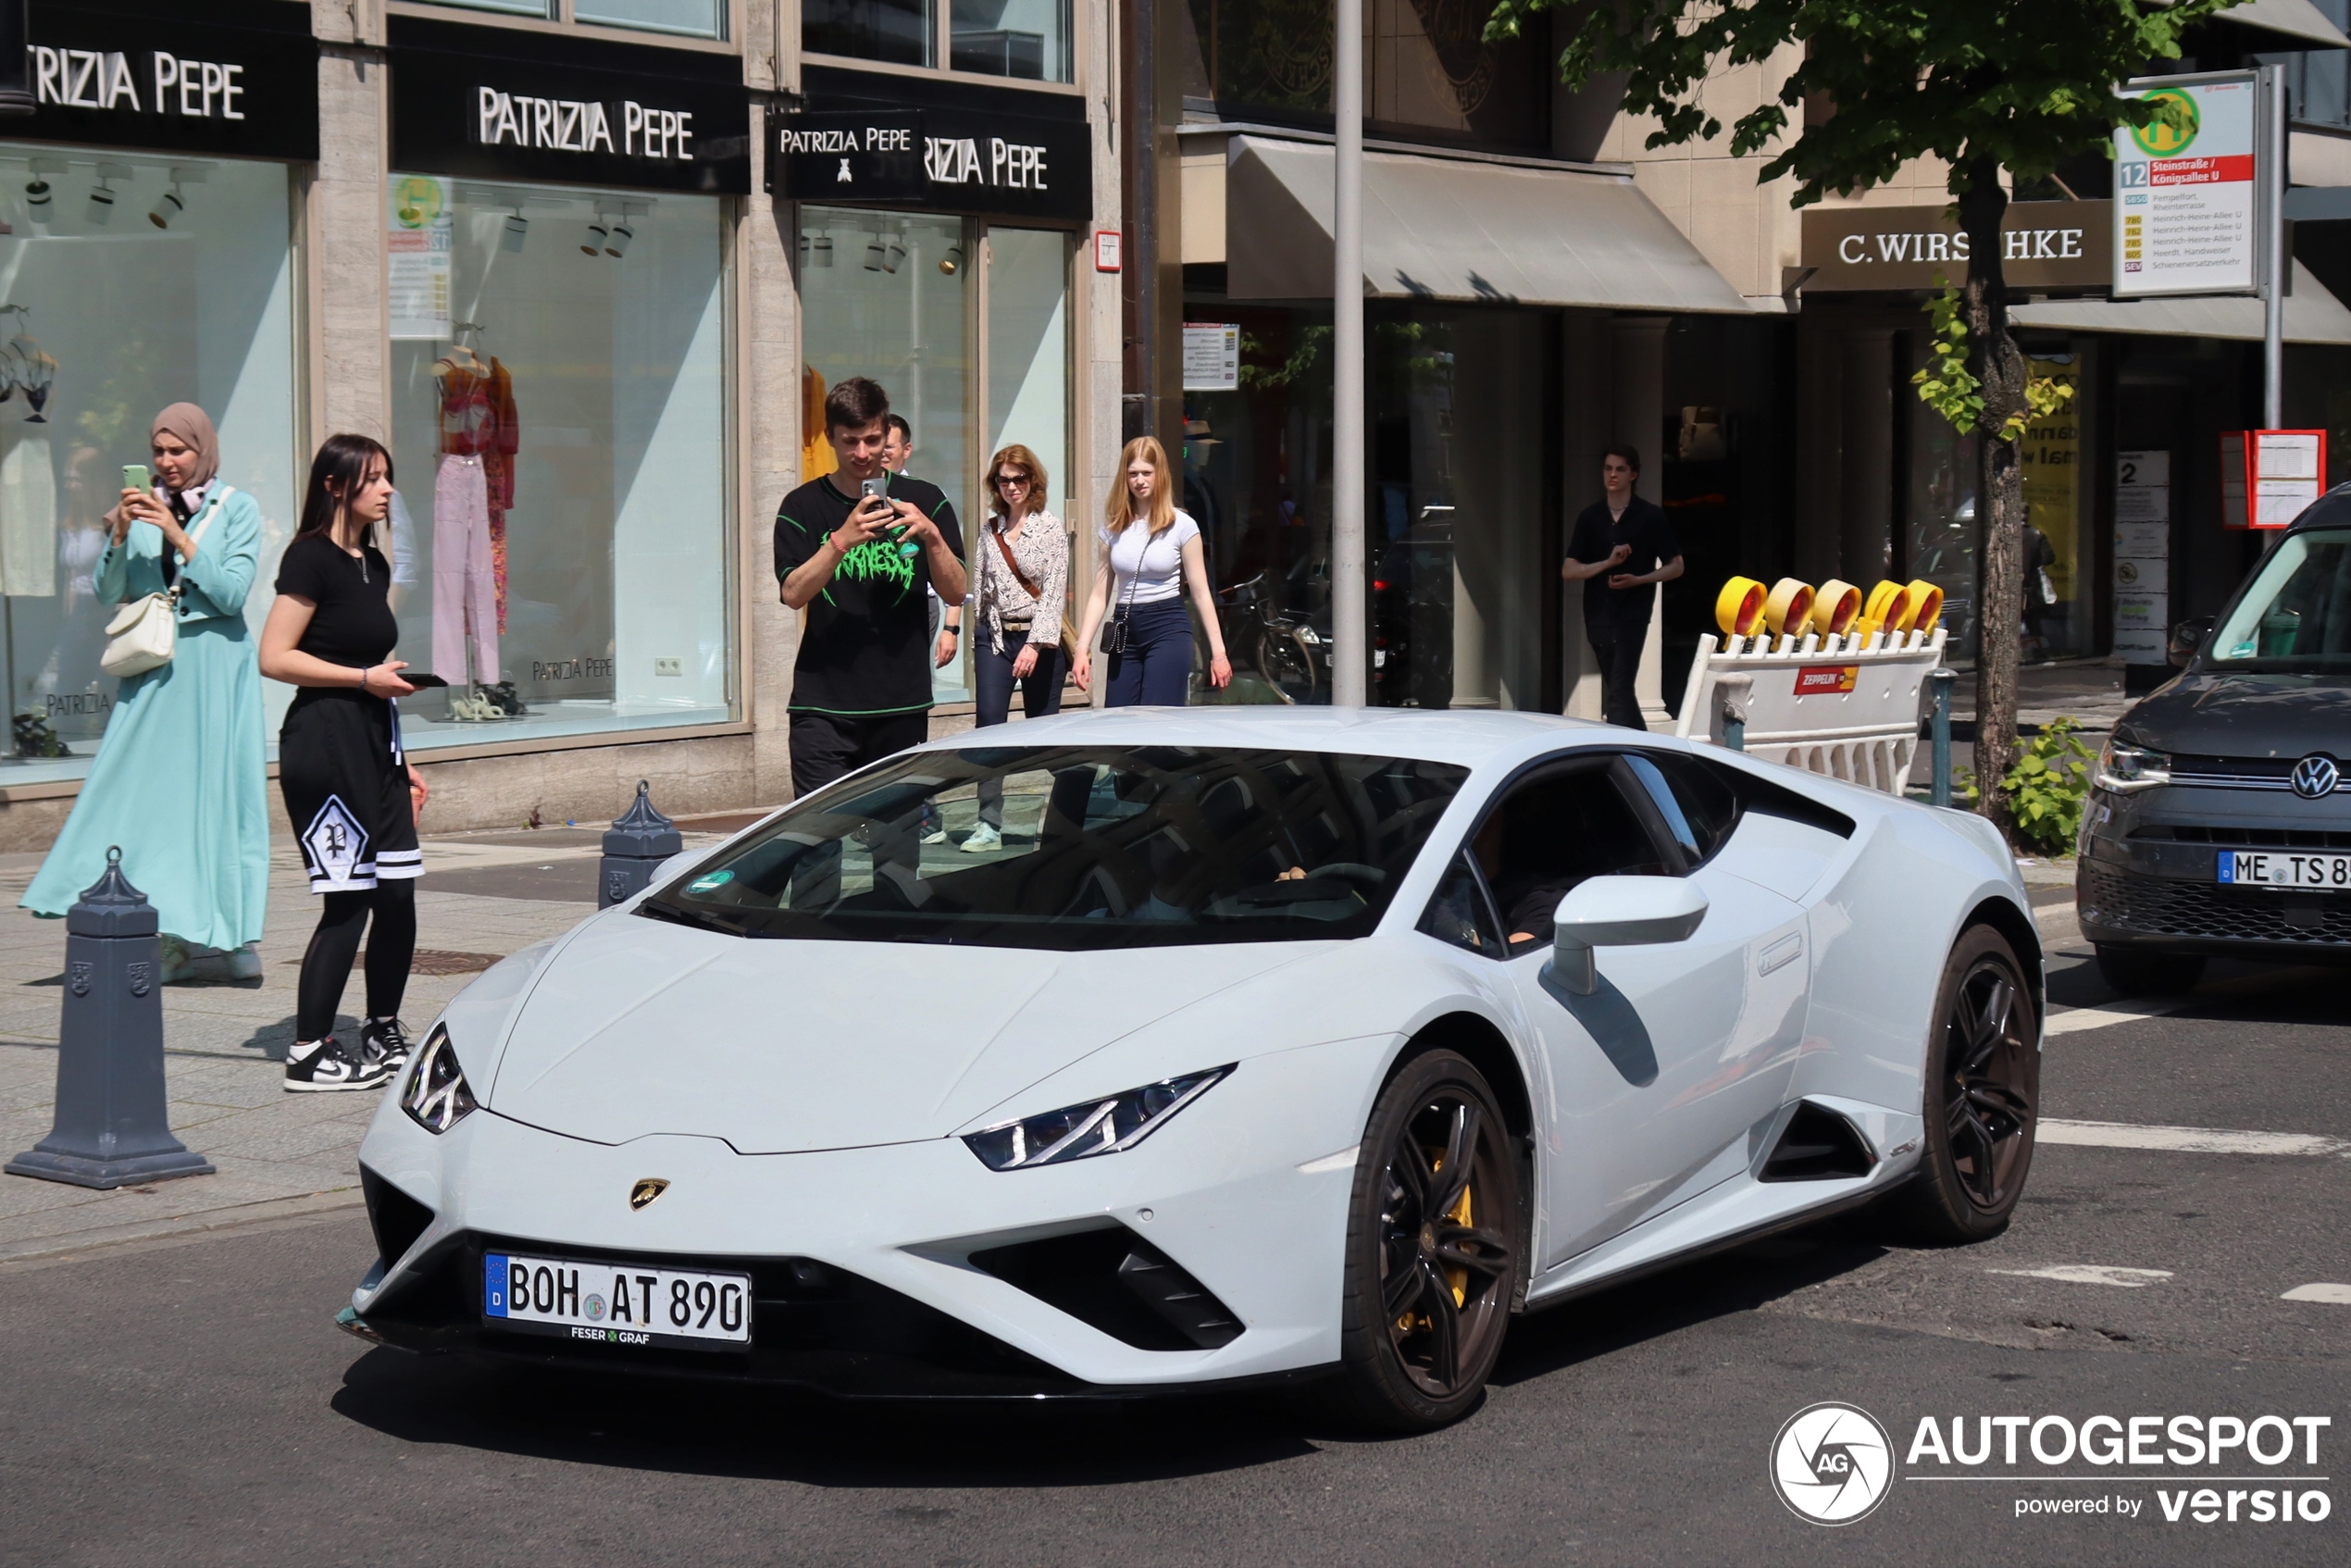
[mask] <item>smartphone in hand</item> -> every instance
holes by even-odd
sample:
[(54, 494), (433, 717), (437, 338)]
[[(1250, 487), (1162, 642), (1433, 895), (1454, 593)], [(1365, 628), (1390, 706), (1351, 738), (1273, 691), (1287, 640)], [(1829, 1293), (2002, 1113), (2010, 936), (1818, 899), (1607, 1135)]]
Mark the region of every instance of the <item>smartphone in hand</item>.
[(142, 464), (123, 465), (122, 471), (122, 488), (144, 494), (152, 492), (153, 483), (148, 466)]

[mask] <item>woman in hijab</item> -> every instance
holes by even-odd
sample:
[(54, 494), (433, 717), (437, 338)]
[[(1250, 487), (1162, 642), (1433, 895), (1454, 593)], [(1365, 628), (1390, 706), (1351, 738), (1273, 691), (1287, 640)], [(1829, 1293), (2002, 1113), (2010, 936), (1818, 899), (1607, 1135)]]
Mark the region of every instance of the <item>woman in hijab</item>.
[(94, 574), (99, 613), (154, 593), (176, 591), (176, 652), (167, 664), (121, 680), (100, 750), (65, 827), (20, 904), (39, 916), (60, 917), (104, 872), (109, 845), (121, 847), (123, 874), (155, 907), (163, 938), (163, 980), (258, 977), (268, 867), (264, 723), (256, 653), (243, 611), (257, 566), (262, 522), (256, 503), (218, 478), (218, 442), (213, 423), (194, 404), (175, 403), (157, 415), (151, 430), (153, 491), (122, 489)]

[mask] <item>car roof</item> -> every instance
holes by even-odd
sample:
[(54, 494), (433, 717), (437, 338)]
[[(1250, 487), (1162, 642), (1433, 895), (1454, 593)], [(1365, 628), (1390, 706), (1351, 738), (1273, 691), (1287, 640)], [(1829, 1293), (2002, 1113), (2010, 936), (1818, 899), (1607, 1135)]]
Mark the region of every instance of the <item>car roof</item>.
[(1126, 746), (1163, 745), (1342, 753), (1455, 763), (1474, 769), (1491, 760), (1583, 736), (1604, 738), (1611, 728), (1598, 722), (1542, 714), (1493, 710), (1452, 711), (1235, 703), (1181, 707), (1089, 709), (1021, 721), (1017, 728), (987, 734), (971, 730), (928, 741), (922, 750), (955, 750), (985, 741), (1003, 745), (1101, 744)]
[(2295, 517), (2287, 531), (2292, 532), (2314, 528), (2341, 527), (2351, 523), (2351, 481), (2347, 481), (2325, 492)]

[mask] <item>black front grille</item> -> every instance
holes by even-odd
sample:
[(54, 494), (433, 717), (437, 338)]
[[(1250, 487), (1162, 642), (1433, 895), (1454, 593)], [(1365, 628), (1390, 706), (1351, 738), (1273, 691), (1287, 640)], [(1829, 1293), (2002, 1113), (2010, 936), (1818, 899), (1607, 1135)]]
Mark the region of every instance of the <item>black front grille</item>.
[(2080, 869), (2080, 917), (2084, 923), (2131, 933), (2204, 940), (2276, 943), (2308, 949), (2351, 948), (2351, 898), (2322, 893), (2245, 888), (2131, 875), (2089, 862)]
[[(1017, 1398), (1086, 1393), (1090, 1387), (933, 1307), (830, 1264), (809, 1259), (634, 1254), (464, 1234), (438, 1243), (404, 1287), (369, 1308), (365, 1319), (371, 1333), (389, 1344), (418, 1350), (461, 1350), (599, 1369), (782, 1383), (842, 1394), (892, 1397)], [(634, 1348), (500, 1330), (482, 1319), (482, 1257), (489, 1251), (751, 1274), (753, 1300), (752, 1347), (748, 1352)]]
[(380, 1259), (387, 1266), (399, 1261), (429, 1226), (435, 1217), (432, 1211), (362, 1164), (360, 1171), (364, 1200)]
[(2333, 831), (2307, 828), (2251, 828), (2157, 824), (2134, 828), (2129, 836), (2133, 840), (2201, 844), (2220, 847), (2245, 848), (2351, 851), (2351, 831)]
[[(2257, 758), (2175, 753), (2171, 758), (2170, 774), (2172, 784), (2189, 787), (2292, 792), (2292, 776), (2302, 758)], [(2340, 790), (2351, 791), (2351, 770), (2346, 772), (2336, 787)]]

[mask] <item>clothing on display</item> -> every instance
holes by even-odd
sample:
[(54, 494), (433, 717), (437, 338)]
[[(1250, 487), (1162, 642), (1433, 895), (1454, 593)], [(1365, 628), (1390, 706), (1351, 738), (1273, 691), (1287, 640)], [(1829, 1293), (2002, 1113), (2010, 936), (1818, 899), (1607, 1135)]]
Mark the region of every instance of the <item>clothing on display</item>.
[[(518, 416), (513, 395), (511, 372), (494, 356), (485, 362), (461, 341), (433, 367), (441, 391), (441, 454), (480, 458), (485, 482), (484, 510), (496, 633), (504, 634), (507, 624), (506, 516), (516, 502), (516, 457), (519, 449)], [(494, 663), (480, 677), (487, 682), (495, 678)]]
[(803, 368), (802, 406), (802, 441), (800, 469), (805, 483), (835, 471), (839, 462), (827, 437), (825, 410), (827, 384), (824, 376), (812, 366)]
[(18, 425), (8, 429), (6, 453), (0, 455), (0, 595), (48, 597), (56, 593), (56, 570), (57, 547), (56, 479), (46, 426)]
[(433, 547), (433, 671), (454, 684), (466, 679), (468, 640), (474, 653), (473, 678), (486, 685), (499, 680), (498, 630), (490, 536), (488, 486), (483, 457), (452, 453), (442, 457), (435, 482)]
[(516, 489), (516, 458), (519, 448), (518, 417), (512, 393), (512, 378), (506, 367), (494, 356), (490, 360), (491, 380), (489, 396), (496, 431), (491, 448), (483, 454), (488, 483), (489, 529), (495, 594), (497, 631), (502, 635), (507, 630), (507, 556), (506, 515), (514, 507)]

